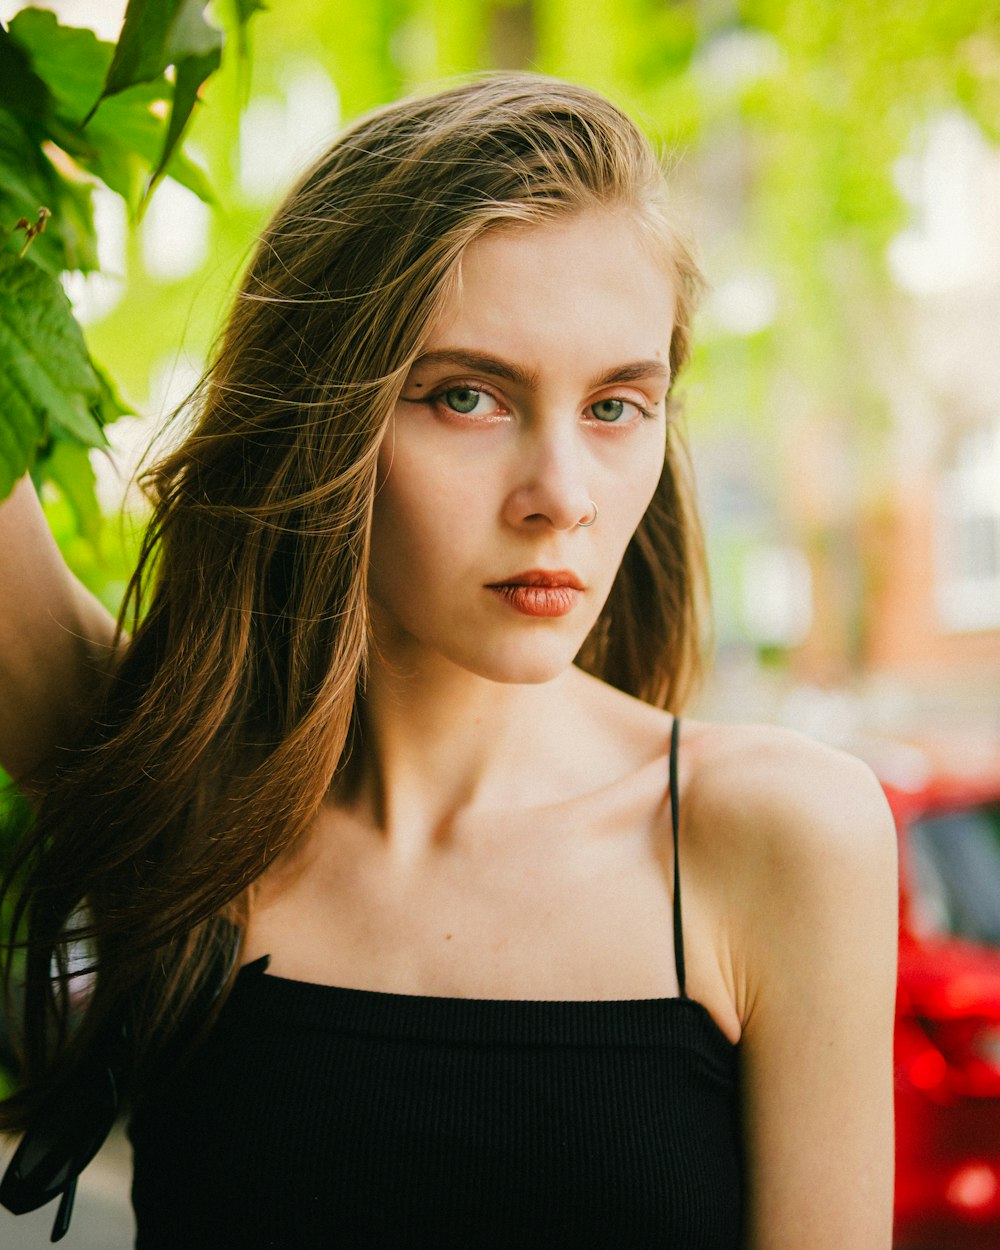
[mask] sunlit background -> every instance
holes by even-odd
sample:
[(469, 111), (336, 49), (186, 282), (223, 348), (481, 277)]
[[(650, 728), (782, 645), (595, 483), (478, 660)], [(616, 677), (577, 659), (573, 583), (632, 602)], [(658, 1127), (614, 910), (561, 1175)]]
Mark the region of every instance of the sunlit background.
[[(192, 386), (255, 232), (284, 188), (348, 118), (371, 106), (475, 68), (526, 67), (566, 76), (601, 89), (634, 114), (677, 163), (673, 176), (678, 214), (692, 232), (712, 288), (697, 319), (697, 357), (684, 385), (689, 430), (708, 539), (716, 617), (716, 661), (698, 710), (710, 716), (780, 720), (844, 744), (906, 738), (949, 753), (949, 767), (983, 768), (1000, 737), (1000, 57), (997, 20), (975, 22), (972, 1), (832, 5), (825, 0), (614, 0), (274, 0), (252, 23), (249, 63), (230, 56), (205, 91), (188, 143), (218, 193), (214, 210), (168, 178), (135, 230), (117, 196), (98, 192), (102, 272), (67, 286), (94, 348), (142, 418), (121, 420), (109, 431), (126, 469), (156, 423)], [(62, 22), (92, 25), (103, 39), (115, 40), (124, 10), (121, 0), (52, 0)], [(125, 474), (98, 456), (104, 501), (115, 507)], [(913, 753), (897, 752), (894, 767), (923, 767)], [(24, 6), (0, 2), (3, 18)]]

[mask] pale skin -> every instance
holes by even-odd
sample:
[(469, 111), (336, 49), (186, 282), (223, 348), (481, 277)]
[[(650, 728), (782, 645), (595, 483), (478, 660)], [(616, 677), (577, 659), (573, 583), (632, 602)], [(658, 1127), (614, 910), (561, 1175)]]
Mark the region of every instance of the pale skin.
[[(266, 875), (256, 894), (244, 958), (270, 953), (272, 975), (397, 993), (486, 998), (597, 999), (657, 998), (677, 995), (671, 924), (672, 848), (666, 789), (671, 716), (613, 690), (573, 667), (572, 660), (599, 612), (627, 543), (653, 491), (663, 454), (673, 288), (626, 215), (593, 210), (550, 225), (499, 229), (470, 246), (464, 258), (460, 293), (407, 378), (381, 457), (370, 582), (378, 644), (365, 708), (366, 748), (359, 783), (349, 799), (333, 791), (295, 858)], [(889, 1250), (892, 1200), (892, 1032), (896, 935), (895, 835), (879, 785), (861, 763), (785, 730), (684, 721), (679, 780), (687, 989), (742, 1054), (747, 1170), (747, 1250)], [(0, 533), (32, 516), (30, 542), (46, 553), (44, 577), (30, 605), (3, 605), (3, 686), (17, 715), (0, 728), (2, 759), (24, 766), (44, 758), (56, 736), (62, 700), (58, 683), (37, 676), (38, 650), (24, 641), (40, 622), (72, 689), (84, 695), (88, 655), (110, 638), (110, 628), (60, 566), (24, 496), (0, 510)], [(562, 617), (526, 617), (488, 587), (522, 570), (571, 569), (583, 587)]]
[(70, 573), (49, 530), (30, 478), (24, 477), (0, 506), (0, 753), (1, 766), (18, 778), (49, 758), (54, 744), (64, 739), (87, 712), (96, 677), (110, 656), (115, 624), (98, 600)]

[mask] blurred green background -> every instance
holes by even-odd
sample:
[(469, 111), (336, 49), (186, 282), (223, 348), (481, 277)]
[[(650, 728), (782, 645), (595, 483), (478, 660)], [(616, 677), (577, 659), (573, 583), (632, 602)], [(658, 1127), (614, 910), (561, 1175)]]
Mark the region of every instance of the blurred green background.
[[(479, 68), (532, 68), (600, 88), (634, 115), (672, 159), (677, 212), (692, 234), (712, 288), (696, 322), (696, 356), (682, 387), (709, 548), (717, 622), (717, 663), (698, 710), (711, 715), (785, 720), (832, 740), (885, 736), (960, 741), (963, 766), (991, 759), (1000, 730), (1000, 357), (1000, 7), (992, 0), (590, 0), (271, 0), (249, 25), (249, 58), (227, 51), (220, 71), (207, 83), (189, 131), (186, 150), (206, 171), (217, 200), (212, 208), (167, 178), (139, 226), (128, 226), (123, 202), (102, 188), (96, 198), (102, 272), (65, 281), (90, 345), (136, 413), (108, 427), (115, 458), (92, 452), (106, 510), (118, 508), (128, 468), (161, 416), (179, 402), (196, 378), (256, 231), (283, 190), (345, 120), (374, 105)], [(73, 511), (49, 488), (47, 506), (70, 562), (114, 609), (120, 598), (132, 540), (110, 521), (97, 539), (79, 536)], [(52, 2), (62, 21), (116, 40), (125, 3)], [(0, 3), (4, 20), (25, 6)]]

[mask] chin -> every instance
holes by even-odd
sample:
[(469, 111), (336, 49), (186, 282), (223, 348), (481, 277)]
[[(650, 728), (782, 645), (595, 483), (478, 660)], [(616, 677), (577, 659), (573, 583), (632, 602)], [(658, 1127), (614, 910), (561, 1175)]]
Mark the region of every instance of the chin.
[(540, 647), (534, 646), (528, 654), (515, 648), (508, 652), (497, 649), (488, 654), (451, 656), (452, 661), (481, 677), (499, 684), (520, 685), (538, 685), (554, 680), (571, 667), (577, 650), (566, 646)]

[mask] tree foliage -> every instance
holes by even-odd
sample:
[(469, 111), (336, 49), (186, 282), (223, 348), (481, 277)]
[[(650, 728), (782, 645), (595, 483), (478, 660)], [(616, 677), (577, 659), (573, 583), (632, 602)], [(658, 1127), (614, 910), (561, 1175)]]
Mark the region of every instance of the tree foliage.
[[(0, 499), (27, 469), (56, 481), (76, 514), (82, 532), (92, 532), (98, 514), (87, 450), (105, 445), (104, 426), (125, 411), (112, 382), (93, 359), (60, 280), (69, 271), (91, 272), (99, 268), (92, 191), (100, 183), (120, 197), (136, 220), (161, 176), (168, 175), (203, 199), (212, 199), (206, 174), (183, 153), (182, 138), (204, 82), (219, 66), (224, 34), (204, 19), (205, 0), (131, 0), (117, 46), (100, 40), (91, 30), (62, 26), (52, 12), (26, 7), (0, 30)], [(255, 0), (232, 0), (231, 21), (240, 38), (259, 3)]]

